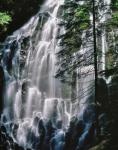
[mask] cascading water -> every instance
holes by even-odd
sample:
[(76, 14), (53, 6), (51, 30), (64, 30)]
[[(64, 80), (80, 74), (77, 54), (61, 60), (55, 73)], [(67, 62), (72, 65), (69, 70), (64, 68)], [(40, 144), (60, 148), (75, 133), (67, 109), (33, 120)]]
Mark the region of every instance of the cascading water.
[[(66, 144), (68, 143), (64, 131), (66, 130), (68, 138), (68, 132), (71, 132), (71, 127), (67, 131), (70, 121), (73, 116), (77, 116), (79, 111), (81, 111), (79, 115), (84, 112), (84, 108), (88, 94), (81, 100), (79, 108), (78, 101), (72, 104), (69, 94), (65, 99), (63, 98), (62, 85), (58, 80), (54, 78), (57, 68), (56, 63), (57, 59), (55, 54), (59, 51), (59, 41), (57, 37), (63, 30), (58, 25), (60, 21), (59, 16), (62, 3), (63, 5), (63, 0), (46, 0), (38, 14), (30, 19), (30, 21), (20, 29), (13, 33), (13, 35), (8, 37), (6, 40), (4, 48), (3, 53), (2, 65), (4, 69), (5, 77), (6, 81), (4, 109), (1, 120), (5, 125), (9, 134), (14, 140), (16, 142), (26, 148), (49, 150), (49, 146), (55, 150), (62, 150), (64, 146), (64, 139)], [(78, 131), (75, 135), (74, 135), (76, 139), (77, 134), (81, 134), (85, 131), (80, 140), (77, 142), (80, 147), (84, 144), (84, 139), (88, 134), (90, 128), (91, 130), (91, 125), (88, 120), (86, 116), (81, 115), (79, 123), (76, 119), (74, 121), (76, 125), (73, 125), (72, 129)], [(93, 80), (93, 74), (86, 78), (84, 77), (78, 81), (81, 85), (82, 91), (78, 88), (82, 93), (85, 88), (86, 90), (89, 85), (89, 80)], [(88, 109), (86, 113), (91, 119), (94, 115), (92, 110)], [(86, 71), (94, 67), (90, 65), (89, 67), (85, 67), (80, 70)], [(86, 124), (85, 130), (82, 120), (85, 120)], [(44, 144), (43, 148), (41, 148), (41, 141), (45, 141), (42, 145)], [(79, 131), (78, 129), (79, 128), (83, 131)], [(37, 143), (39, 144), (37, 148)]]
[[(55, 54), (59, 51), (57, 36), (61, 31), (58, 25), (59, 21), (58, 15), (61, 4), (63, 4), (63, 0), (47, 0), (42, 7), (40, 11), (36, 16), (32, 17), (30, 21), (23, 27), (19, 30), (15, 32), (12, 36), (8, 37), (5, 44), (4, 52), (2, 64), (4, 68), (6, 80), (5, 101), (3, 116), (6, 116), (7, 120), (16, 122), (19, 125), (15, 139), (20, 145), (27, 146), (31, 147), (30, 143), (27, 138), (28, 131), (29, 127), (35, 135), (39, 137), (37, 130), (37, 118), (45, 120), (52, 120), (54, 125), (59, 122), (57, 121), (61, 119), (63, 123), (63, 127), (68, 125), (69, 122), (72, 115), (71, 112), (71, 103), (68, 99), (63, 101), (62, 97), (61, 88), (61, 84), (58, 80), (54, 78), (56, 70), (56, 58)], [(38, 27), (42, 25), (38, 23), (42, 21), (43, 23), (43, 27)], [(23, 47), (23, 42), (26, 42), (26, 46)], [(10, 62), (10, 56), (12, 52), (12, 59)], [(37, 28), (42, 28), (38, 32)], [(10, 135), (12, 133), (9, 128)], [(42, 15), (42, 17), (39, 16)]]
[[(38, 34), (40, 34), (40, 36), (36, 45), (30, 39), (26, 54), (22, 57), (26, 57), (26, 62), (22, 71), (20, 71), (22, 63), (22, 59), (25, 59), (20, 56), (22, 52), (25, 53), (20, 42), (24, 37), (28, 37), (28, 36), (32, 37), (38, 24), (39, 19), (38, 15), (32, 18), (28, 24), (13, 34), (13, 37), (10, 37), (9, 42), (12, 43), (14, 42), (11, 40), (17, 40), (18, 48), (14, 56), (12, 63), (12, 76), (8, 73), (6, 68), (6, 74), (8, 74), (9, 78), (7, 87), (6, 92), (8, 100), (11, 97), (15, 99), (11, 102), (12, 107), (9, 108), (9, 105), (6, 101), (6, 109), (7, 113), (11, 111), (13, 111), (14, 116), (12, 117), (15, 119), (27, 118), (32, 117), (34, 111), (36, 111), (41, 112), (44, 117), (45, 117), (46, 113), (51, 113), (49, 112), (51, 111), (47, 108), (50, 103), (50, 101), (52, 102), (52, 106), (50, 107), (53, 107), (53, 102), (58, 104), (58, 99), (61, 98), (60, 84), (54, 77), (56, 69), (56, 59), (55, 54), (58, 50), (59, 48), (57, 45), (58, 41), (56, 38), (59, 31), (59, 27), (58, 26), (59, 20), (57, 16), (61, 1), (54, 1), (54, 2), (50, 0), (46, 2), (42, 8), (42, 12), (43, 10), (47, 11), (49, 16), (43, 26), (42, 31)], [(9, 52), (5, 48), (5, 52), (4, 56), (7, 57), (6, 56)], [(6, 66), (7, 68), (5, 59), (4, 58), (3, 64), (5, 68)], [(43, 99), (45, 99), (44, 103), (42, 106), (41, 104)], [(42, 108), (39, 107), (41, 106)], [(46, 108), (46, 112), (45, 111)]]
[[(100, 4), (105, 6), (105, 9), (102, 5), (103, 8), (102, 11), (100, 7), (99, 11), (100, 15), (101, 19), (100, 18), (100, 23), (103, 24), (105, 23), (107, 19), (111, 18), (110, 6), (111, 0), (103, 0), (103, 2), (104, 3)], [(107, 41), (106, 30), (104, 26), (101, 37), (101, 44), (102, 42), (101, 46), (102, 44), (101, 50), (102, 48), (102, 53), (101, 66), (101, 70), (105, 70), (106, 68), (105, 69), (106, 64), (106, 60), (105, 56), (107, 49)]]

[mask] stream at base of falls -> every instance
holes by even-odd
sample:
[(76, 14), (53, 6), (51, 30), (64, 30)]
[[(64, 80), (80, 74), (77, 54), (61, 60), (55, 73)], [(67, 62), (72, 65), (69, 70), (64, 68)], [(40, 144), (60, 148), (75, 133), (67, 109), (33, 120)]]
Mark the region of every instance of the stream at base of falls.
[[(12, 35), (7, 38), (4, 44), (3, 53), (2, 66), (4, 70), (5, 78), (4, 103), (4, 108), (3, 113), (1, 117), (1, 127), (0, 132), (7, 144), (8, 150), (32, 149), (33, 150), (87, 150), (90, 146), (94, 140), (95, 136), (95, 127), (94, 123), (95, 117), (95, 108), (86, 104), (86, 100), (93, 99), (93, 95), (89, 95), (89, 94), (80, 101), (71, 102), (70, 93), (64, 94), (71, 89), (66, 85), (62, 84), (59, 80), (54, 77), (58, 66), (56, 64), (57, 60), (56, 53), (60, 50), (59, 43), (57, 36), (63, 32), (64, 32), (64, 29), (59, 27), (59, 23), (61, 19), (59, 17), (61, 14), (61, 8), (63, 4), (63, 0), (46, 0), (42, 6), (40, 11), (26, 23), (23, 27), (16, 31)], [(93, 75), (89, 77), (84, 77), (80, 80), (83, 84), (81, 87), (81, 91), (90, 85), (84, 84), (85, 83), (89, 84), (89, 80), (93, 79)]]

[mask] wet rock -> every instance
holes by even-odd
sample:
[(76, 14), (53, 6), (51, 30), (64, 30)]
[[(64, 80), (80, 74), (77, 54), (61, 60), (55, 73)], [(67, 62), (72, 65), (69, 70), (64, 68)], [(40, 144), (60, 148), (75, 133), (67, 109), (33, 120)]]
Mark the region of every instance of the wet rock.
[(57, 108), (58, 104), (58, 100), (56, 99), (55, 99), (53, 105), (53, 110), (51, 115), (52, 117), (52, 121), (55, 123), (58, 116)]
[[(108, 92), (108, 86), (105, 80), (106, 79), (100, 78), (98, 78), (98, 97), (97, 102), (99, 105), (99, 110), (98, 108), (99, 112), (100, 113), (106, 110), (108, 105), (107, 104), (109, 103)], [(89, 105), (94, 105), (95, 107), (95, 91), (94, 86), (95, 85), (91, 84), (91, 89), (89, 93), (88, 92), (88, 97), (86, 102), (88, 103), (89, 101)]]
[(44, 124), (42, 119), (40, 120), (39, 121), (38, 126), (38, 130), (39, 134), (44, 134), (45, 136), (45, 129)]
[(7, 121), (7, 120), (6, 116), (3, 115), (2, 118), (2, 120), (5, 124)]
[(108, 86), (109, 90), (109, 95), (110, 103), (112, 103), (116, 105), (117, 107), (118, 105), (117, 101), (118, 97), (118, 93), (117, 95), (118, 87), (118, 74), (117, 76), (113, 76), (111, 80), (111, 81)]
[(39, 141), (36, 147), (36, 150), (40, 150), (38, 149), (43, 150), (43, 147), (46, 133), (44, 125), (43, 120), (40, 120), (38, 126), (39, 140)]
[(33, 121), (33, 123), (35, 126), (38, 125), (39, 121), (40, 123), (40, 118), (37, 116), (36, 116)]
[(7, 133), (6, 129), (3, 124), (0, 128), (0, 150), (11, 150), (9, 149), (14, 150), (25, 150), (23, 148), (13, 141), (12, 137), (10, 137)]
[(25, 105), (27, 97), (28, 89), (30, 85), (30, 80), (24, 80), (24, 82), (22, 84), (22, 90), (21, 92), (22, 96), (21, 94), (22, 101), (22, 105), (21, 117), (23, 117), (25, 110), (26, 109), (22, 106), (26, 106)]
[(72, 119), (70, 123), (70, 126), (66, 133), (65, 137), (65, 141), (64, 150), (71, 150), (74, 149), (72, 150), (76, 149), (78, 142), (78, 141), (84, 130), (85, 126), (83, 120), (78, 120), (76, 117)]
[(10, 74), (13, 72), (11, 72), (12, 68), (12, 63), (16, 50), (18, 46), (17, 42), (15, 41), (13, 41), (12, 44), (11, 43), (9, 50), (10, 48), (10, 51), (8, 55), (8, 58), (6, 60), (7, 69)]
[(87, 145), (93, 144), (91, 143), (94, 141), (95, 135), (95, 124), (93, 122), (88, 131), (88, 135), (87, 133), (85, 141), (84, 143)]
[(78, 143), (77, 150), (88, 150), (95, 141), (95, 125), (93, 122), (91, 125), (87, 125), (85, 131), (80, 139)]
[(24, 148), (20, 146), (16, 143), (14, 145), (14, 149), (17, 150), (24, 150)]
[(63, 130), (59, 129), (55, 131), (54, 138), (53, 136), (50, 142), (50, 144), (51, 150), (63, 150), (64, 148), (64, 134)]
[(57, 120), (56, 125), (57, 128), (60, 129), (62, 128), (62, 120)]
[(46, 131), (45, 140), (43, 145), (43, 149), (41, 150), (49, 150), (50, 148), (50, 142), (53, 136), (54, 136), (55, 128), (53, 126), (51, 121), (49, 120), (46, 124)]
[(99, 117), (99, 125), (101, 128), (101, 136), (105, 136), (104, 137), (107, 135), (108, 131), (109, 122), (108, 117), (106, 113), (102, 113)]
[(115, 139), (118, 139), (118, 126), (117, 128), (118, 124), (117, 126), (118, 120), (118, 75), (115, 75), (111, 77), (111, 81), (108, 85), (109, 93), (109, 102), (110, 100), (108, 107), (107, 116), (108, 114), (109, 128), (109, 133), (110, 133), (113, 140), (113, 145), (117, 145), (117, 140)]
[(27, 137), (27, 142), (30, 143), (32, 139), (33, 135), (31, 134), (33, 134), (31, 128), (28, 128), (27, 131), (28, 131), (27, 135), (26, 139)]
[(1, 114), (3, 109), (3, 100), (4, 102), (3, 97), (4, 83), (4, 71), (2, 66), (0, 66), (0, 116), (1, 118)]
[(6, 128), (2, 125), (0, 128), (0, 129), (2, 133), (6, 133)]
[(89, 123), (94, 122), (95, 118), (95, 113), (96, 109), (95, 105), (88, 105), (85, 109), (83, 113), (83, 118), (84, 122), (88, 123), (91, 122)]
[(19, 126), (18, 124), (14, 124), (12, 130), (13, 135), (16, 139), (17, 135), (17, 131)]
[(30, 37), (23, 37), (22, 41), (21, 42), (20, 56), (19, 60), (20, 64), (20, 72), (21, 72), (25, 65), (27, 56), (28, 55), (28, 51), (30, 46)]
[(28, 37), (24, 37), (22, 40), (21, 47), (21, 49), (27, 50), (28, 49), (30, 45), (29, 41), (30, 39), (29, 35)]
[(24, 82), (22, 84), (22, 98), (24, 99), (28, 91), (28, 87), (29, 87), (31, 83), (30, 80), (24, 80)]
[(100, 106), (100, 111), (103, 111), (104, 112), (107, 108), (109, 102), (108, 99), (109, 101), (108, 96), (108, 87), (105, 80), (103, 78), (99, 78), (98, 81), (98, 102)]

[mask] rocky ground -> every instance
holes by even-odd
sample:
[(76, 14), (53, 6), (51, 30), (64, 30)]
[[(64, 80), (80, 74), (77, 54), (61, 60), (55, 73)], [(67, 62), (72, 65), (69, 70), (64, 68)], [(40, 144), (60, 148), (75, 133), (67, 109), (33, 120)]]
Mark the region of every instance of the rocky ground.
[[(72, 118), (68, 129), (65, 129), (65, 131), (62, 130), (62, 125), (61, 121), (57, 122), (57, 124), (55, 127), (50, 120), (46, 123), (42, 122), (44, 121), (38, 118), (35, 118), (35, 123), (39, 124), (38, 125), (38, 131), (39, 135), (38, 137), (33, 133), (31, 129), (29, 129), (29, 131), (27, 135), (27, 140), (32, 143), (32, 148), (35, 150), (76, 150), (74, 149), (81, 150), (86, 150), (90, 148), (94, 141), (95, 137), (95, 127), (94, 123), (89, 124), (89, 128), (84, 121), (86, 120), (87, 115), (90, 115), (87, 113), (84, 117), (85, 120), (78, 120), (76, 117)], [(10, 127), (12, 132), (12, 136), (9, 135), (8, 132), (3, 124), (1, 124), (0, 129), (0, 150), (24, 150), (24, 148), (18, 145), (13, 139), (13, 136), (15, 139), (18, 126), (19, 125), (11, 123)], [(27, 150), (30, 150), (28, 147)]]

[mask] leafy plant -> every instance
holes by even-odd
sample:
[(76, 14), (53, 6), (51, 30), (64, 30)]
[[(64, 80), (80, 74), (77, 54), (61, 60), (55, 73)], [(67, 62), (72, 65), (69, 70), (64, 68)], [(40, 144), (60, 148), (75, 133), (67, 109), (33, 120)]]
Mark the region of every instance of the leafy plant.
[(2, 26), (7, 25), (11, 22), (12, 18), (11, 17), (8, 13), (4, 12), (0, 12), (0, 25)]

